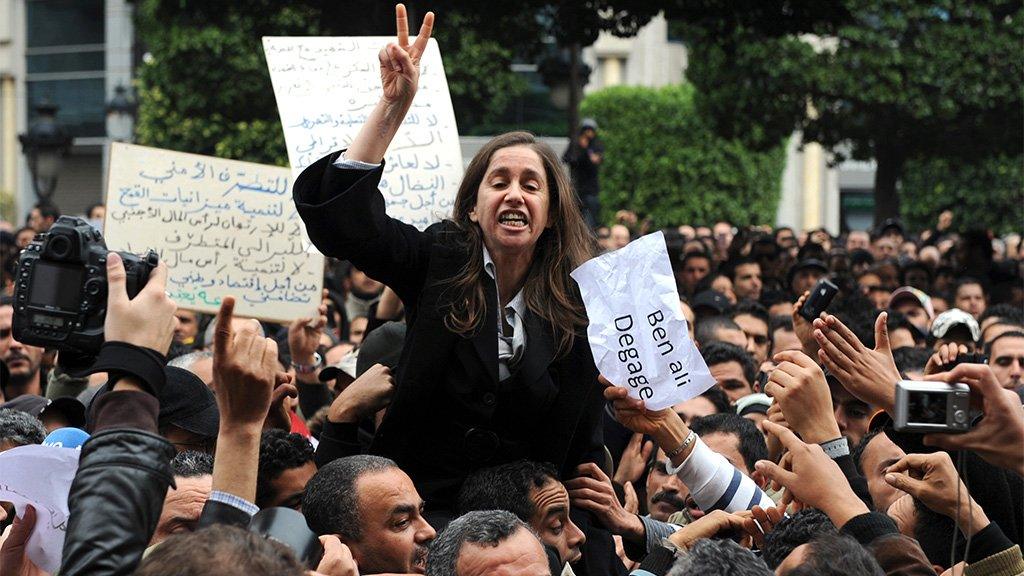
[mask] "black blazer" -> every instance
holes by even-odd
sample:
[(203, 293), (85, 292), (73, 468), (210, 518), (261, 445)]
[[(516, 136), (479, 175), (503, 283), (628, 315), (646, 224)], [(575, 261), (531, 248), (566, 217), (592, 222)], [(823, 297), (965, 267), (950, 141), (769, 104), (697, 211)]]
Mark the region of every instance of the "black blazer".
[(449, 222), (436, 223), (423, 232), (389, 217), (378, 185), (384, 166), (371, 170), (344, 170), (332, 165), (341, 152), (335, 152), (305, 169), (294, 183), (294, 200), (311, 240), (323, 254), (352, 262), (356, 267), (392, 288), (405, 303), (408, 327), (404, 348), (396, 372), (396, 391), (370, 451), (393, 459), (410, 475), (429, 505), (450, 508), (462, 480), (472, 471), (512, 459), (505, 450), (496, 448), (493, 440), (517, 439), (517, 456), (553, 463), (568, 477), (579, 463), (598, 460), (603, 455), (601, 422), (604, 400), (585, 332), (578, 334), (569, 353), (556, 359), (552, 327), (532, 313), (525, 324), (527, 345), (512, 394), (498, 386), (497, 297), (493, 282), (484, 281), (488, 314), (480, 330), (468, 338), (446, 329), (443, 318), (453, 303), (443, 283), (463, 268), (469, 256), (458, 230)]

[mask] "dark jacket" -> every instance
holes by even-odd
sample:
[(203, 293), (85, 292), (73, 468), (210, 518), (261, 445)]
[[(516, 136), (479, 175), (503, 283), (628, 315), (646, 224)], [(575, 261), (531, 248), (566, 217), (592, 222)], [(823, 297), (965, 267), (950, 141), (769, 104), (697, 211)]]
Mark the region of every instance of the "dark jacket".
[(497, 297), (493, 282), (484, 278), (488, 314), (477, 334), (466, 337), (450, 331), (444, 325), (445, 314), (453, 304), (443, 282), (462, 270), (469, 257), (459, 232), (451, 222), (436, 223), (424, 232), (386, 216), (384, 198), (377, 188), (384, 166), (371, 170), (345, 170), (332, 165), (341, 152), (333, 153), (305, 169), (294, 184), (294, 200), (312, 241), (324, 255), (350, 260), (356, 267), (392, 288), (404, 302), (409, 327), (396, 373), (396, 391), (370, 451), (393, 458), (411, 477), (430, 506), (451, 507), (462, 480), (473, 470), (520, 458), (551, 462), (569, 475), (579, 463), (594, 460), (601, 451), (601, 417), (604, 401), (586, 336), (579, 333), (570, 352), (557, 359), (551, 327), (530, 313), (526, 320), (526, 350), (514, 383), (499, 383), (497, 360)]

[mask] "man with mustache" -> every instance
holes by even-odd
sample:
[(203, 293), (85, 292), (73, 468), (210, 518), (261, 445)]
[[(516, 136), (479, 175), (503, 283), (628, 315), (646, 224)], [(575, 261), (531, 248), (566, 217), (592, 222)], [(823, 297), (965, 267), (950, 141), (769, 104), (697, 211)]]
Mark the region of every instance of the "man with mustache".
[(389, 459), (367, 455), (357, 455), (337, 459), (319, 469), (306, 486), (301, 508), (310, 528), (319, 535), (336, 535), (349, 548), (361, 574), (400, 573), (425, 573), (427, 547), (437, 534), (422, 514), (424, 503), (408, 475)]
[(14, 309), (11, 300), (5, 297), (0, 303), (0, 359), (6, 363), (10, 371), (9, 382), (2, 382), (2, 397), (5, 402), (25, 394), (43, 395), (40, 373), (40, 366), (44, 348), (26, 345), (19, 342), (14, 338), (12, 329)]

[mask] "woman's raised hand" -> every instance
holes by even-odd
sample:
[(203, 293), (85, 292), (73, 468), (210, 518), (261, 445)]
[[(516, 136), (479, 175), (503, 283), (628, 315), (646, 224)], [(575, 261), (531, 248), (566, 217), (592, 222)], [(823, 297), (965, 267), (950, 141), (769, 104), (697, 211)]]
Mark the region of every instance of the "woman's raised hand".
[(388, 44), (379, 53), (379, 57), (384, 100), (390, 103), (412, 104), (418, 85), (420, 59), (425, 51), (432, 32), (434, 17), (433, 12), (428, 12), (424, 17), (419, 34), (410, 45), (409, 38), (409, 23), (406, 9), (403, 4), (396, 4), (397, 41)]

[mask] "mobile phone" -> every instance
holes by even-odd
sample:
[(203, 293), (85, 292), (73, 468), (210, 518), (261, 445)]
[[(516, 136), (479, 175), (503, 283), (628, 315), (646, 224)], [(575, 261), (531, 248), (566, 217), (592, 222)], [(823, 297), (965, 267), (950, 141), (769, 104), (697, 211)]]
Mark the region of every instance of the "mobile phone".
[(970, 388), (964, 383), (953, 383), (901, 380), (896, 385), (894, 420), (894, 429), (899, 432), (942, 433), (957, 433), (966, 432), (970, 426)]
[(809, 322), (819, 317), (822, 312), (825, 311), (838, 292), (838, 287), (828, 279), (821, 278), (811, 291), (807, 299), (799, 311), (799, 314)]

